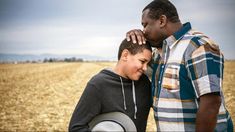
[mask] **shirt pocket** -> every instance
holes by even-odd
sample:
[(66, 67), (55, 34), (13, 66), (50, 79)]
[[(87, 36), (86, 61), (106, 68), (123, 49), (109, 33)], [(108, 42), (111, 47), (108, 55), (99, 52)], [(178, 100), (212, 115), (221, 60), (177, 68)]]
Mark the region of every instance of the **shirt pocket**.
[(179, 83), (179, 72), (180, 66), (174, 65), (168, 65), (166, 68), (163, 76), (162, 87), (166, 89), (167, 91), (172, 92), (178, 92), (180, 88)]

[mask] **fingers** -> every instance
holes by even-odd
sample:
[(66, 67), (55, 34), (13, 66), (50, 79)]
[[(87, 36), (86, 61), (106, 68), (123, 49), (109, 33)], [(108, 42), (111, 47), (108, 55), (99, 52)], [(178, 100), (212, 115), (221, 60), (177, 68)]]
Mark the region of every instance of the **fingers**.
[(141, 44), (145, 44), (145, 38), (143, 32), (141, 30), (137, 30), (136, 32), (135, 30), (135, 34), (137, 38), (138, 43), (141, 45)]
[(134, 32), (136, 32), (134, 30), (130, 30), (130, 31), (126, 33), (126, 37), (127, 41), (131, 41), (132, 39), (132, 43), (136, 43), (136, 39), (137, 41), (136, 36)]
[(126, 37), (127, 41), (131, 41), (131, 39), (133, 43), (139, 42), (137, 43), (140, 44), (140, 45), (143, 44), (147, 43), (146, 42), (146, 40), (142, 31), (138, 29), (133, 29), (135, 30), (130, 30), (130, 31), (126, 33)]
[(132, 40), (130, 38), (130, 32), (132, 31), (130, 31), (126, 33), (126, 37), (127, 41), (128, 41)]
[(130, 36), (131, 35), (132, 42), (135, 44), (137, 40), (135, 33), (136, 32), (131, 32)]

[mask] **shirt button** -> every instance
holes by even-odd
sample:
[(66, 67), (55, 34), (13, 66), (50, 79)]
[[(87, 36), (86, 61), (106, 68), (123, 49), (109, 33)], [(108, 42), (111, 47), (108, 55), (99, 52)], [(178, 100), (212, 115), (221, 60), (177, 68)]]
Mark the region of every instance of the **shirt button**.
[(164, 68), (164, 65), (162, 65), (162, 68)]
[(160, 80), (158, 83), (160, 84)]

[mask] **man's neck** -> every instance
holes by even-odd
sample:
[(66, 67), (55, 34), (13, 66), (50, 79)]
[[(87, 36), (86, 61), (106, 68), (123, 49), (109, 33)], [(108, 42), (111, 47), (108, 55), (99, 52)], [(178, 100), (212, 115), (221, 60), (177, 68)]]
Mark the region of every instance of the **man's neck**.
[(176, 32), (180, 30), (183, 26), (184, 25), (180, 22), (174, 23), (169, 22), (168, 26), (167, 24), (167, 29), (168, 33), (167, 31), (168, 36), (170, 36), (174, 34)]

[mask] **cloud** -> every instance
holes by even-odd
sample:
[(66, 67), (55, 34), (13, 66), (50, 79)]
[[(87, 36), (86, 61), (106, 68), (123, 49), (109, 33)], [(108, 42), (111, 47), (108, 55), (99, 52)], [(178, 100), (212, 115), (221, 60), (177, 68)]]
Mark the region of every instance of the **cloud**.
[[(0, 1), (0, 52), (7, 53), (57, 53), (61, 54), (68, 53), (74, 53), (97, 54), (101, 56), (116, 56), (118, 46), (128, 30), (136, 28), (142, 29), (141, 24), (141, 11), (152, 0), (142, 1), (144, 0), (112, 1), (102, 0), (98, 1), (80, 0), (73, 0), (69, 1), (59, 0), (43, 0), (39, 1), (35, 0), (15, 0), (11, 1)], [(172, 0), (178, 10), (182, 22), (190, 21), (193, 27), (209, 35), (213, 39), (220, 44), (221, 49), (225, 52), (225, 56), (231, 58), (231, 52), (235, 51), (235, 46), (232, 45), (233, 34), (235, 34), (235, 30), (233, 30), (235, 18), (234, 11), (235, 13), (235, 0), (229, 0), (225, 1), (215, 0), (192, 1), (184, 0)]]
[(55, 25), (39, 25), (17, 26), (0, 30), (0, 36), (2, 36), (0, 40), (1, 46), (0, 52), (5, 53), (29, 53), (40, 54), (45, 53), (68, 54), (96, 54), (102, 56), (106, 56), (105, 52), (106, 53), (112, 56), (115, 56), (116, 49), (120, 42), (125, 36), (124, 34), (127, 29), (120, 27), (106, 26), (98, 25), (100, 26), (90, 25), (78, 25), (70, 23), (63, 22), (63, 24)]

